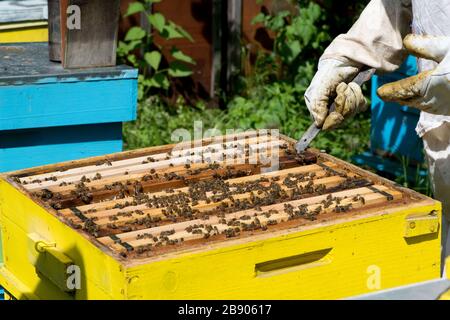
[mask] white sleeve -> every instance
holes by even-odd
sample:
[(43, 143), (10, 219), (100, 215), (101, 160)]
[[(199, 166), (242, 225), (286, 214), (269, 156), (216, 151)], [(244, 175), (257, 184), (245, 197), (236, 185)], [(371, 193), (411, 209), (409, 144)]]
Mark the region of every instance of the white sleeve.
[(352, 27), (347, 34), (339, 35), (330, 45), (325, 51), (320, 60), (332, 58), (358, 66), (364, 65), (375, 68), (381, 71), (393, 71), (399, 67), (406, 57), (407, 53), (403, 47), (403, 38), (409, 33), (411, 33), (412, 13), (411, 0), (372, 0), (364, 10), (359, 18)]

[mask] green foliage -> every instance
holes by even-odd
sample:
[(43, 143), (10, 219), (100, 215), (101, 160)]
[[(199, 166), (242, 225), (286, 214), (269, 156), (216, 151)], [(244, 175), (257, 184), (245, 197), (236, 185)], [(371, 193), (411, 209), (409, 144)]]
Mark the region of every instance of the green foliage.
[[(130, 149), (173, 143), (170, 135), (175, 129), (184, 128), (192, 131), (194, 121), (202, 121), (204, 129), (215, 128), (224, 131), (228, 129), (277, 128), (282, 133), (295, 138), (299, 138), (301, 133), (311, 124), (311, 119), (303, 101), (303, 92), (286, 83), (275, 81), (272, 85), (262, 86), (252, 92), (250, 97), (237, 97), (231, 100), (227, 110), (221, 110), (217, 108), (206, 108), (202, 103), (198, 103), (195, 108), (186, 104), (184, 100), (180, 98), (175, 104), (167, 104), (157, 96), (152, 96), (147, 100), (140, 103), (138, 121), (124, 124), (124, 132), (125, 148)], [(319, 149), (324, 149), (338, 157), (347, 160), (354, 154), (362, 151), (367, 148), (370, 132), (370, 119), (365, 115), (359, 115), (356, 120), (344, 128), (329, 132), (324, 132), (314, 141), (313, 146)]]
[(431, 183), (429, 175), (424, 175), (426, 176), (420, 174), (421, 171), (426, 171), (427, 169), (425, 164), (416, 164), (412, 165), (410, 162), (410, 159), (404, 156), (400, 156), (398, 160), (402, 166), (403, 174), (396, 177), (390, 177), (391, 179), (396, 181), (399, 184), (404, 186), (404, 187), (413, 189), (416, 191), (426, 195), (433, 198), (433, 192), (431, 187)]
[(171, 139), (171, 134), (174, 130), (184, 128), (192, 132), (194, 121), (202, 121), (206, 129), (213, 128), (216, 124), (216, 120), (224, 114), (218, 109), (206, 109), (203, 103), (198, 103), (195, 108), (186, 104), (184, 100), (180, 97), (175, 104), (168, 104), (158, 96), (154, 95), (140, 103), (138, 110), (138, 120), (134, 122), (124, 124), (124, 143), (126, 149), (134, 149), (149, 146), (161, 145), (173, 143)]
[[(327, 22), (327, 14), (319, 5), (311, 1), (300, 1), (304, 2), (298, 12), (282, 11), (274, 14), (260, 13), (253, 19), (253, 23), (261, 23), (275, 34), (274, 48), (272, 53), (260, 53), (257, 58), (253, 72), (246, 77), (241, 79), (241, 87), (240, 94), (229, 100), (227, 113), (223, 119), (225, 127), (236, 127), (244, 129), (255, 128), (278, 128), (280, 132), (294, 138), (298, 139), (312, 122), (303, 97), (306, 90), (316, 70), (318, 60), (331, 39)], [(351, 160), (351, 156), (367, 149), (370, 138), (370, 122), (369, 113), (358, 115), (341, 128), (330, 132), (322, 132), (313, 142), (312, 146), (326, 151), (342, 159)]]
[[(163, 57), (162, 51), (165, 49), (154, 42), (155, 31), (165, 40), (178, 39), (186, 39), (193, 41), (192, 37), (182, 27), (167, 19), (160, 13), (151, 13), (150, 8), (153, 3), (161, 2), (161, 0), (141, 0), (130, 4), (125, 16), (141, 13), (145, 15), (154, 30), (154, 32), (148, 32), (144, 29), (140, 27), (132, 27), (127, 33), (124, 40), (119, 42), (118, 51), (119, 58), (126, 63), (130, 64), (140, 69), (138, 97), (140, 101), (147, 97), (151, 90), (155, 90), (164, 91), (169, 89), (170, 85), (170, 78), (186, 77), (192, 75), (191, 65), (197, 64), (193, 59), (174, 46), (169, 50), (173, 61), (165, 68), (162, 63)], [(138, 53), (143, 53), (143, 59), (139, 57)]]
[[(324, 49), (335, 35), (330, 32), (329, 21), (336, 18), (332, 12), (326, 11), (313, 1), (301, 0), (301, 9), (295, 14), (285, 11), (274, 14), (259, 14), (253, 21), (261, 23), (276, 34), (273, 53), (259, 53), (253, 72), (248, 76), (242, 78), (240, 91), (235, 95), (228, 98), (228, 108), (224, 110), (206, 108), (201, 104), (193, 108), (180, 99), (174, 104), (167, 104), (155, 95), (140, 103), (138, 122), (125, 125), (125, 132), (124, 136), (127, 148), (131, 149), (139, 147), (171, 143), (170, 134), (174, 129), (181, 128), (192, 129), (194, 120), (202, 120), (205, 128), (217, 128), (223, 130), (230, 128), (240, 129), (261, 128), (277, 128), (283, 133), (294, 138), (299, 138), (312, 121), (304, 101), (303, 95), (315, 72), (318, 60)], [(344, 127), (335, 131), (321, 133), (312, 146), (323, 149), (340, 158), (350, 160), (351, 156), (368, 148), (370, 132), (370, 120), (367, 112), (358, 116)], [(191, 62), (190, 58), (173, 48), (171, 52), (178, 62), (168, 75), (187, 75), (189, 71), (184, 69), (185, 63)], [(158, 56), (150, 51), (146, 58), (148, 64), (157, 66), (159, 62)], [(152, 18), (153, 24), (157, 24), (158, 30), (162, 30), (162, 18)], [(351, 22), (346, 18), (348, 28)], [(159, 19), (161, 24), (154, 20)]]
[[(229, 103), (227, 112), (220, 127), (229, 128), (239, 128), (243, 129), (258, 128), (277, 128), (282, 133), (298, 140), (302, 133), (311, 125), (312, 121), (308, 111), (305, 106), (303, 97), (305, 88), (301, 85), (295, 86), (285, 82), (275, 82), (264, 86), (260, 86), (252, 90), (249, 96), (245, 97), (240, 96), (233, 99)], [(368, 148), (368, 144), (370, 137), (370, 119), (367, 114), (360, 114), (352, 121), (342, 128), (328, 132), (322, 132), (313, 142), (312, 147), (322, 150), (323, 149), (332, 154), (344, 160), (351, 160), (351, 156), (361, 152)]]
[(299, 9), (297, 14), (293, 14), (289, 11), (281, 11), (273, 15), (260, 12), (253, 20), (252, 23), (261, 23), (268, 29), (276, 34), (274, 43), (273, 54), (269, 55), (276, 62), (281, 61), (278, 77), (285, 80), (294, 80), (298, 81), (300, 77), (304, 77), (303, 70), (309, 61), (314, 65), (317, 61), (326, 44), (331, 40), (325, 18), (326, 16), (320, 6), (313, 2), (308, 2), (308, 4)]

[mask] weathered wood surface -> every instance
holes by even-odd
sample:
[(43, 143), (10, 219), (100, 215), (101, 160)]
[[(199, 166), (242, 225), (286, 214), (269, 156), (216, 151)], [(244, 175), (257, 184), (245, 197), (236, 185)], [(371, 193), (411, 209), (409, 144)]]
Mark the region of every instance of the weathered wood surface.
[[(120, 15), (120, 0), (63, 0), (61, 3), (61, 13), (63, 64), (64, 68), (80, 68), (99, 67), (114, 66), (116, 62), (117, 40), (118, 26)], [(67, 8), (73, 5), (79, 6), (81, 10), (81, 30), (67, 28), (67, 16)]]
[(49, 35), (49, 57), (51, 61), (61, 62), (61, 49), (62, 51), (61, 44), (61, 17), (60, 0), (48, 0), (48, 13)]

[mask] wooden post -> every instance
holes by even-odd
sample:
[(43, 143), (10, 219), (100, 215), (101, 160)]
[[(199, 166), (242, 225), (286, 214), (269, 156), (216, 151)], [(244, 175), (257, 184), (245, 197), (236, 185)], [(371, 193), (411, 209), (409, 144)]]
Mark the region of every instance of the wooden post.
[(226, 70), (225, 74), (226, 80), (225, 87), (227, 91), (231, 91), (233, 88), (234, 77), (238, 74), (241, 68), (241, 46), (242, 12), (242, 0), (227, 0), (227, 21), (226, 30), (224, 30), (224, 34), (226, 34), (226, 51), (225, 55), (226, 59)]
[[(116, 63), (116, 54), (118, 25), (120, 13), (120, 0), (61, 0), (61, 7), (62, 45), (62, 52), (63, 67), (68, 68), (99, 67), (114, 66)], [(78, 7), (81, 13), (81, 29), (69, 28), (68, 24), (75, 13), (69, 12), (72, 16), (68, 16), (69, 6)]]
[(49, 35), (49, 57), (51, 61), (61, 61), (61, 34), (60, 11), (60, 0), (48, 0), (48, 13)]
[(221, 87), (222, 56), (223, 37), (222, 18), (223, 6), (221, 0), (213, 0), (213, 8), (212, 6), (213, 14), (213, 21), (212, 25), (213, 31), (213, 42), (212, 46), (213, 54), (211, 76), (211, 88), (210, 92), (211, 96), (213, 98), (217, 88)]

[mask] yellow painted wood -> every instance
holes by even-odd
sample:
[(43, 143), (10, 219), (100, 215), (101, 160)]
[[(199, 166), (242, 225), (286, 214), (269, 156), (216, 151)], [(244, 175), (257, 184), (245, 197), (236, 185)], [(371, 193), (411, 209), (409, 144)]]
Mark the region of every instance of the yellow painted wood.
[[(0, 269), (0, 284), (18, 298), (66, 299), (331, 299), (347, 297), (438, 278), (440, 274), (440, 233), (436, 230), (422, 231), (419, 236), (405, 235), (405, 225), (413, 219), (422, 221), (440, 221), (441, 212), (440, 203), (429, 200), (420, 201), (409, 206), (339, 221), (331, 221), (317, 226), (260, 234), (251, 240), (235, 239), (213, 246), (141, 261), (137, 264), (121, 262), (94, 245), (86, 238), (60, 221), (4, 180), (0, 180), (0, 222), (3, 237), (4, 264)], [(73, 295), (64, 292), (48, 278), (36, 273), (34, 245), (30, 245), (30, 234), (32, 239), (55, 245), (55, 249), (66, 256), (82, 269), (81, 289)], [(49, 266), (47, 272), (61, 272), (60, 267)]]
[[(404, 237), (404, 223), (409, 215), (429, 213), (434, 210), (439, 211), (439, 204), (416, 208), (404, 209), (395, 213), (377, 216), (280, 236), (268, 239), (192, 255), (186, 255), (181, 257), (135, 267), (128, 269), (128, 277), (135, 280), (128, 287), (129, 297), (144, 299), (249, 299), (336, 299), (432, 279), (439, 277), (440, 235), (436, 232), (419, 237), (408, 239)], [(261, 277), (255, 271), (255, 266), (266, 262), (320, 251), (328, 253), (295, 268), (291, 266)], [(149, 286), (158, 290), (148, 291)]]
[(436, 215), (431, 214), (426, 216), (412, 216), (407, 219), (405, 225), (405, 238), (410, 238), (419, 236), (427, 234), (431, 232), (434, 232), (438, 230), (439, 226), (440, 218)]
[(7, 43), (30, 42), (48, 42), (48, 23), (45, 21), (40, 21), (38, 22), (34, 22), (16, 23), (6, 24), (0, 25), (0, 43)]
[[(91, 244), (89, 240), (61, 222), (18, 190), (3, 180), (0, 180), (0, 224), (2, 228), (3, 265), (0, 269), (0, 285), (4, 287), (15, 296), (22, 298), (61, 299), (124, 299), (123, 269), (117, 261)], [(71, 259), (81, 269), (81, 288), (73, 295), (63, 292), (49, 279), (44, 276), (37, 274), (35, 266), (32, 262), (35, 258), (34, 248), (29, 246), (29, 234), (38, 235), (45, 243), (56, 243), (56, 249)], [(55, 270), (48, 270), (48, 272), (60, 272), (59, 266), (55, 266)]]

